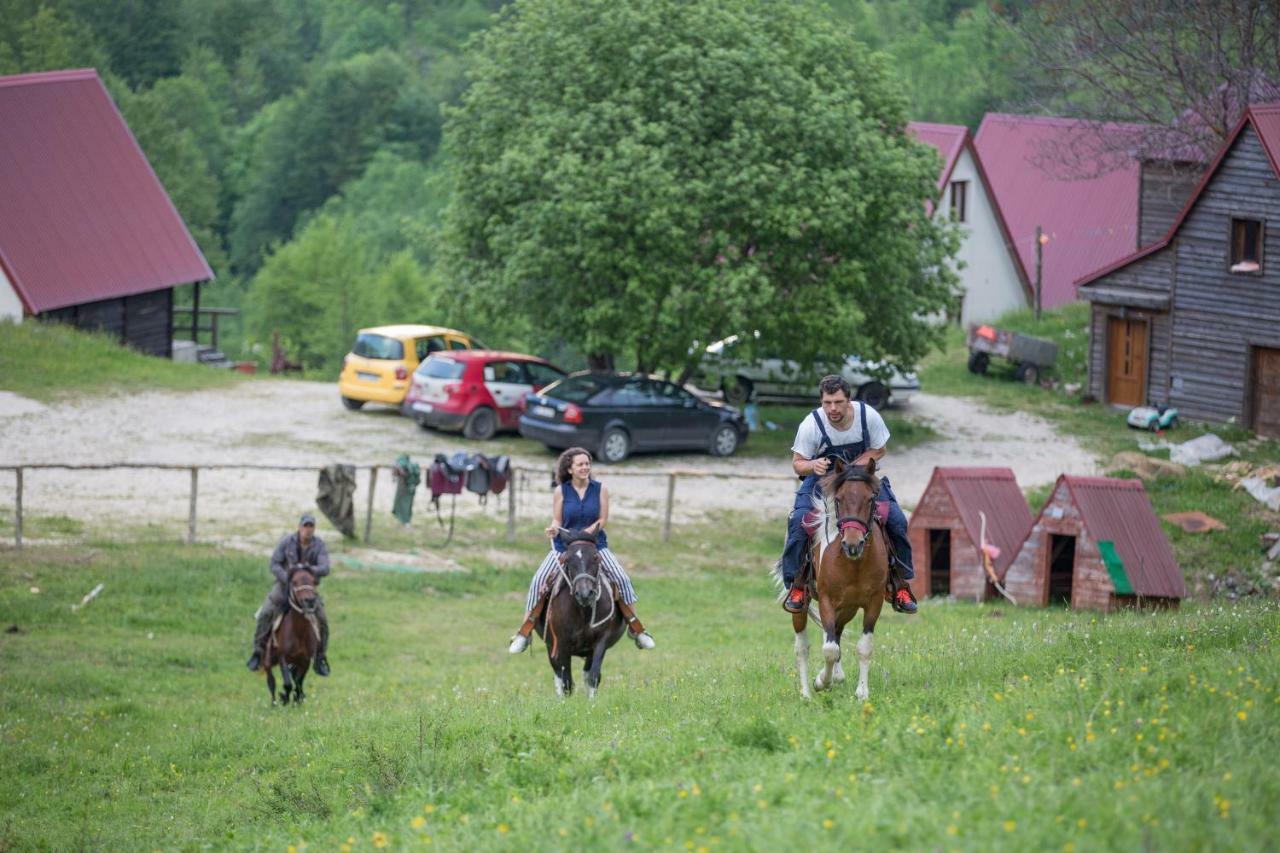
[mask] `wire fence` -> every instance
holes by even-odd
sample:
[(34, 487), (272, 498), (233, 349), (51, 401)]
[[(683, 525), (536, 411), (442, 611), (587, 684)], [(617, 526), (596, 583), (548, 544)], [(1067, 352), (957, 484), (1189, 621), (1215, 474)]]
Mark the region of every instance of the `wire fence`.
[[(201, 472), (230, 471), (306, 473), (318, 474), (324, 466), (241, 464), (110, 463), (94, 464), (33, 463), (17, 465), (0, 465), (0, 470), (14, 473), (14, 546), (21, 549), (24, 545), (25, 524), (31, 509), (28, 505), (29, 477), (48, 471), (93, 472), (129, 471), (161, 471), (186, 472), (188, 476), (186, 541), (189, 545), (196, 541), (200, 520)], [(610, 468), (608, 478), (647, 478), (651, 480), (665, 480), (665, 497), (661, 513), (661, 535), (664, 542), (670, 539), (680, 480), (724, 479), (756, 481), (794, 481), (794, 476), (780, 473), (712, 471), (697, 469), (631, 470)], [(551, 469), (512, 466), (506, 489), (500, 497), (506, 516), (506, 535), (509, 542), (515, 540), (517, 516), (529, 509), (529, 495), (539, 492), (537, 482), (551, 483)], [(363, 473), (366, 486), (364, 498), (362, 539), (366, 543), (370, 542), (380, 470), (392, 471), (395, 465), (350, 465), (357, 471), (357, 483)], [(430, 493), (424, 482), (419, 488)]]

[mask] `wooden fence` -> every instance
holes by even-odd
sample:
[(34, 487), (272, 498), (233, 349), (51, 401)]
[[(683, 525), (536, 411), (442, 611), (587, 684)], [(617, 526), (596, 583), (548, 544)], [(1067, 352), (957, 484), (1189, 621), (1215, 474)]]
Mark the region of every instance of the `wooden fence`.
[[(189, 472), (190, 480), (186, 542), (190, 544), (196, 541), (199, 480), (200, 470), (244, 470), (318, 473), (323, 466), (220, 464), (194, 465), (151, 463), (62, 464), (37, 463), (18, 465), (0, 465), (0, 470), (14, 471), (15, 477), (15, 547), (23, 548), (24, 518), (24, 493), (26, 472), (45, 470), (96, 471), (117, 470), (165, 470)], [(663, 471), (621, 470), (609, 469), (608, 477), (633, 477), (666, 478), (667, 484), (662, 530), (662, 541), (669, 541), (678, 479), (712, 478), (742, 480), (795, 480), (794, 475), (761, 473), (719, 472), (691, 469), (679, 469)], [(533, 476), (549, 476), (549, 469), (520, 468), (512, 466), (507, 489), (507, 540), (515, 540), (518, 482), (531, 482)], [(368, 486), (362, 539), (367, 543), (370, 539), (374, 498), (380, 469), (393, 469), (392, 465), (361, 465), (354, 468), (368, 471)]]

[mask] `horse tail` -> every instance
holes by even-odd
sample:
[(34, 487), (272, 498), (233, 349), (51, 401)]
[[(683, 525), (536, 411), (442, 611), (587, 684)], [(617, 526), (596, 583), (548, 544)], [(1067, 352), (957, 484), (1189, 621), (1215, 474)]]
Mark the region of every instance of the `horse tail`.
[(780, 557), (771, 568), (770, 573), (773, 582), (777, 590), (776, 600), (780, 603), (785, 599), (788, 591), (785, 584), (782, 567), (782, 560)]

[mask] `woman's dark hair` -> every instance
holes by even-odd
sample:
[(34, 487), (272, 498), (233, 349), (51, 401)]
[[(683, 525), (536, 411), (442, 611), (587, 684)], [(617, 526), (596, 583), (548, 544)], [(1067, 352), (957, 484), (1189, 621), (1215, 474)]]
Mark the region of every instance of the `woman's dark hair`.
[(827, 375), (820, 381), (819, 390), (820, 395), (829, 395), (843, 392), (847, 399), (852, 399), (851, 388), (849, 384), (842, 376), (836, 375)]
[(562, 484), (569, 481), (571, 477), (570, 469), (574, 458), (579, 455), (586, 455), (588, 459), (593, 461), (592, 454), (587, 449), (580, 447), (571, 447), (562, 452), (557, 460), (556, 467), (556, 480), (557, 484)]

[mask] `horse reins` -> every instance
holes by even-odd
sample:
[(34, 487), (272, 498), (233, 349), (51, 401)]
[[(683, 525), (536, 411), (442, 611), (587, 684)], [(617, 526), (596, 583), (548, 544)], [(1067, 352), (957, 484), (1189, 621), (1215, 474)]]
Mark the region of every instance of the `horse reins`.
[[(616, 608), (613, 594), (606, 575), (598, 571), (594, 579), (598, 581), (595, 599), (592, 605), (592, 611), (593, 617), (599, 601), (603, 595), (606, 588), (610, 590), (609, 594), (610, 608), (608, 614), (600, 619), (589, 623), (589, 628), (594, 629), (604, 624), (612, 618)], [(586, 572), (582, 572), (570, 578), (564, 568), (563, 564), (557, 561), (556, 568), (572, 595), (573, 582), (582, 577), (592, 578), (593, 576)]]

